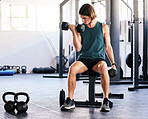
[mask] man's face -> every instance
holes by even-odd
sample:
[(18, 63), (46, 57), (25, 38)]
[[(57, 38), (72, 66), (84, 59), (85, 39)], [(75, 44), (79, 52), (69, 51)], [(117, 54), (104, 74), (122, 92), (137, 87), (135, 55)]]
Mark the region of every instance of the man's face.
[(91, 22), (91, 18), (88, 16), (80, 15), (81, 18), (83, 23), (87, 25), (88, 24)]

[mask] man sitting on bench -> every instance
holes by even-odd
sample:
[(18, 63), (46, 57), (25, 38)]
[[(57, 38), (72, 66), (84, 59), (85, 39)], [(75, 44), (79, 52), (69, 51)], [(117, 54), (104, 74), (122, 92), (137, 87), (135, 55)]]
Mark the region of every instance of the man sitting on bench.
[(76, 50), (76, 51), (80, 52), (80, 54), (77, 61), (74, 62), (70, 67), (68, 75), (68, 96), (65, 101), (64, 105), (61, 106), (61, 109), (68, 110), (75, 108), (74, 99), (73, 100), (74, 90), (76, 86), (76, 74), (85, 72), (87, 70), (92, 70), (101, 74), (101, 84), (103, 91), (104, 98), (103, 100), (103, 104), (101, 108), (101, 111), (105, 111), (106, 112), (110, 111), (108, 96), (109, 92), (109, 77), (107, 67), (107, 65), (105, 61), (105, 52), (106, 52), (112, 64), (112, 68), (116, 69), (112, 47), (110, 43), (109, 29), (107, 25), (99, 22), (95, 19), (97, 16), (94, 7), (89, 4), (85, 4), (80, 8), (79, 13), (83, 23), (85, 26), (85, 31), (82, 33), (77, 33), (75, 29), (76, 27), (75, 25), (69, 24), (69, 28), (71, 31), (73, 35), (73, 43)]

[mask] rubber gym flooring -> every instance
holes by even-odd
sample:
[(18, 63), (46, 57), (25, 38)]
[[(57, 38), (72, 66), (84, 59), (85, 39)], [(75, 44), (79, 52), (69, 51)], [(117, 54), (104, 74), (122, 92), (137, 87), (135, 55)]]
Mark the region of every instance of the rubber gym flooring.
[[(67, 79), (65, 78), (43, 78), (43, 74), (16, 74), (13, 76), (1, 76), (0, 79), (0, 94), (1, 98), (4, 92), (11, 91), (18, 93), (16, 92), (26, 92), (30, 95), (30, 100), (28, 104), (29, 109), (28, 107), (27, 113), (17, 113), (17, 110), (13, 113), (9, 113), (5, 112), (4, 108), (4, 103), (2, 99), (0, 101), (0, 119), (147, 119), (148, 117), (148, 89), (140, 89), (136, 91), (128, 91), (128, 86), (131, 86), (129, 85), (111, 85), (110, 88), (110, 92), (115, 93), (124, 93), (124, 99), (111, 99), (114, 105), (110, 112), (106, 113), (102, 112), (101, 113), (99, 108), (92, 108), (76, 107), (74, 110), (65, 112), (66, 111), (61, 111), (59, 107), (59, 94), (61, 89), (64, 89), (66, 92), (66, 97), (67, 95)], [(77, 84), (74, 96), (75, 100), (86, 100), (88, 91), (87, 89), (89, 84), (83, 83), (83, 81), (77, 81)], [(100, 84), (96, 84), (96, 91), (97, 93), (102, 92), (101, 86)], [(101, 101), (102, 101), (102, 99), (96, 98), (96, 100)]]

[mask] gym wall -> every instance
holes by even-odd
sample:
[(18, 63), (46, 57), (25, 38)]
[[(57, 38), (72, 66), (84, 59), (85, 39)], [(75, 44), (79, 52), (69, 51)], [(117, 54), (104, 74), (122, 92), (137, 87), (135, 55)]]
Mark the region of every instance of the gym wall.
[[(0, 55), (1, 55), (0, 62), (0, 66), (7, 65), (15, 65), (19, 66), (26, 65), (27, 67), (27, 73), (31, 72), (34, 67), (44, 67), (51, 66), (56, 67), (56, 57), (59, 53), (58, 54), (59, 48), (59, 2), (61, 1), (55, 0), (56, 1), (46, 0), (41, 1), (39, 0), (23, 0), (21, 1), (17, 0), (9, 1), (11, 0), (0, 1), (0, 48), (1, 46)], [(9, 5), (14, 5), (27, 5), (28, 13), (28, 20), (27, 18), (25, 23), (24, 21), (26, 28), (22, 27), (22, 29), (18, 27), (15, 29), (13, 29), (14, 22), (10, 23), (12, 12), (11, 14), (9, 10), (10, 10)], [(21, 22), (16, 20), (15, 22), (16, 26)], [(32, 19), (30, 19), (36, 16), (36, 20)], [(34, 12), (35, 10), (35, 14), (33, 13), (30, 12)], [(33, 15), (35, 16), (30, 16)]]

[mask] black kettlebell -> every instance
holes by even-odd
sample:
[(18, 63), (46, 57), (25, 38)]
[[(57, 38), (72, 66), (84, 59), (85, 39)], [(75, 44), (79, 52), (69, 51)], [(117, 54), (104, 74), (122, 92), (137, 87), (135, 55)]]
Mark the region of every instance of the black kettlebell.
[(4, 69), (2, 68), (4, 67), (0, 66), (0, 71)]
[(5, 103), (4, 108), (6, 111), (7, 112), (13, 112), (15, 109), (15, 98), (14, 100), (14, 101), (10, 100), (8, 101), (6, 100), (6, 96), (11, 95), (13, 95), (15, 97), (15, 93), (13, 92), (5, 92), (2, 97), (2, 98)]
[(117, 74), (117, 70), (112, 68), (109, 70), (108, 69), (109, 76), (112, 78), (116, 76)]
[(20, 66), (16, 66), (16, 67), (17, 72), (15, 73), (20, 73)]
[[(26, 112), (28, 109), (28, 105), (27, 104), (29, 101), (29, 95), (27, 93), (23, 92), (18, 92), (20, 93), (16, 93), (14, 99), (15, 97), (16, 103), (16, 110), (19, 112)], [(22, 96), (21, 95), (26, 97), (26, 101), (18, 101), (18, 96)]]
[(27, 72), (27, 68), (25, 65), (21, 66), (22, 72), (22, 73), (26, 73)]
[(5, 70), (9, 70), (10, 68), (10, 66), (8, 65), (4, 65), (3, 68), (4, 72)]

